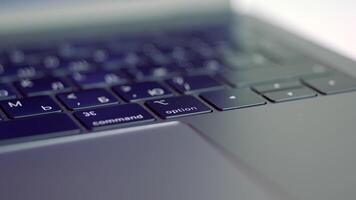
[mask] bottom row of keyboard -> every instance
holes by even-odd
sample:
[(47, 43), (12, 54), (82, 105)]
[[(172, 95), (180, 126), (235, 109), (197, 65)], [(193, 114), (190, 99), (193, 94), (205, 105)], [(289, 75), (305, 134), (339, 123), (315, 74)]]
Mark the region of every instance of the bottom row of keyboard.
[[(1, 102), (1, 106), (6, 112), (9, 115), (16, 119), (0, 122), (0, 140), (12, 139), (32, 136), (47, 137), (49, 133), (51, 137), (60, 133), (61, 136), (67, 134), (75, 134), (80, 132), (79, 126), (66, 114), (60, 112), (60, 109), (50, 97), (46, 96), (33, 97), (30, 102), (18, 101), (5, 101)], [(115, 105), (82, 110), (73, 112), (74, 117), (78, 119), (88, 130), (95, 130), (113, 126), (117, 126), (145, 122), (151, 122), (156, 119), (145, 109), (141, 105), (134, 103), (129, 104)], [(186, 116), (211, 112), (212, 110), (198, 99), (192, 96), (178, 96), (146, 101), (146, 106), (159, 116), (164, 119)], [(224, 110), (266, 104), (265, 100), (250, 90), (231, 92), (225, 91), (206, 92), (200, 96), (219, 110)], [(32, 112), (35, 116), (27, 117)]]

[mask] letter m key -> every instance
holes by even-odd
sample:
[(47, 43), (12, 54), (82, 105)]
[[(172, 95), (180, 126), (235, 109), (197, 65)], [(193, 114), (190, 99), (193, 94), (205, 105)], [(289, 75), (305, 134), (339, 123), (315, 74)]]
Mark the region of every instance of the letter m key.
[(16, 103), (8, 102), (8, 104), (11, 108), (16, 107), (22, 107), (22, 103), (20, 101), (16, 101)]

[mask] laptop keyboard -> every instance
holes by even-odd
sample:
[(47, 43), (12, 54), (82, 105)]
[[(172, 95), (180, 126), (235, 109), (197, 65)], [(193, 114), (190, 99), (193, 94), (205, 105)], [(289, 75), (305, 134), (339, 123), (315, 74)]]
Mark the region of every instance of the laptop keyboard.
[(33, 48), (11, 48), (3, 50), (0, 56), (0, 141), (7, 141), (13, 139), (20, 141), (28, 139), (54, 137), (90, 132), (94, 130), (108, 129), (200, 114), (230, 110), (332, 94), (356, 90), (356, 80), (297, 53), (276, 44), (268, 45), (256, 42), (244, 48), (231, 41), (224, 30), (217, 31), (210, 29), (176, 33), (163, 33), (126, 38), (122, 37), (104, 41), (78, 42), (60, 44)]

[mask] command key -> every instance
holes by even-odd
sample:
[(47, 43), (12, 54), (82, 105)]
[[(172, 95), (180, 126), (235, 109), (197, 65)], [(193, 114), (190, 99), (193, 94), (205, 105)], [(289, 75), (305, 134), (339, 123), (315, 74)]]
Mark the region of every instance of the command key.
[(121, 105), (106, 107), (99, 108), (74, 112), (75, 117), (79, 119), (82, 124), (89, 129), (93, 129), (102, 128), (121, 125), (127, 125), (135, 123), (146, 122), (150, 122), (155, 120), (153, 116), (147, 112), (144, 108), (137, 104), (124, 104), (126, 105)]

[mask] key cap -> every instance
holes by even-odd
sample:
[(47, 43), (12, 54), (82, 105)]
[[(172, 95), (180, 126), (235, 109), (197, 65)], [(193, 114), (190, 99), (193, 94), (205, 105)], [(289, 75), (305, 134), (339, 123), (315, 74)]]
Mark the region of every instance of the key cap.
[(42, 76), (44, 73), (44, 71), (34, 66), (28, 65), (22, 65), (18, 66), (14, 65), (10, 65), (0, 64), (0, 78), (4, 80), (5, 81), (10, 81), (15, 79), (24, 78), (30, 78)]
[(61, 110), (57, 104), (48, 96), (38, 96), (36, 97), (32, 97), (20, 99), (7, 100), (3, 101), (0, 102), (0, 105), (8, 116), (11, 118), (17, 118), (35, 115), (51, 113), (56, 112), (61, 112)]
[(278, 80), (277, 82), (273, 82), (265, 84), (261, 84), (253, 86), (253, 89), (259, 93), (263, 93), (268, 92), (282, 90), (293, 88), (303, 87), (302, 86), (302, 84), (298, 81), (280, 82)]
[(181, 93), (189, 93), (194, 91), (199, 90), (209, 89), (222, 87), (222, 85), (213, 79), (211, 77), (202, 75), (203, 76), (195, 76), (179, 77), (175, 77), (170, 80), (167, 81), (167, 83)]
[(211, 110), (201, 102), (197, 99), (192, 96), (180, 96), (178, 97), (173, 97), (154, 100), (146, 101), (146, 105), (161, 117), (165, 119), (199, 114), (211, 112)]
[(172, 95), (172, 92), (171, 92), (165, 87), (157, 82), (150, 81), (148, 82), (143, 82), (137, 83), (118, 86), (113, 87), (113, 90), (120, 96), (127, 101), (134, 101), (151, 98), (155, 98), (159, 97)]
[(177, 68), (173, 67), (144, 67), (140, 68), (133, 68), (127, 69), (127, 71), (126, 72), (135, 79), (138, 80), (146, 80), (165, 79), (176, 75), (180, 73), (179, 72)]
[(356, 90), (356, 80), (350, 77), (343, 75), (334, 75), (326, 77), (318, 78), (303, 79), (304, 82), (311, 87), (323, 94), (328, 94), (326, 95), (344, 92)]
[(121, 74), (109, 72), (99, 71), (100, 72), (84, 73), (77, 73), (71, 76), (71, 79), (80, 87), (84, 89), (92, 88), (97, 87), (104, 87), (112, 85), (123, 84), (128, 82), (128, 78), (124, 75), (121, 72)]
[(82, 123), (90, 130), (100, 128), (112, 126), (127, 125), (142, 122), (151, 122), (155, 120), (152, 115), (147, 112), (144, 108), (137, 104), (125, 104), (123, 105), (113, 106), (93, 109), (75, 112), (74, 114), (80, 121)]
[(273, 63), (265, 56), (261, 54), (257, 53), (238, 53), (237, 56), (235, 52), (233, 55), (228, 55), (227, 58), (227, 62), (230, 64), (228, 65), (236, 69), (244, 69), (257, 68), (264, 67), (273, 66)]
[(5, 84), (0, 84), (0, 100), (10, 99), (12, 98), (16, 98), (16, 94), (15, 92), (9, 85)]
[(84, 90), (77, 92), (68, 93), (62, 94), (57, 95), (59, 99), (68, 109), (75, 110), (79, 109), (84, 108), (99, 106), (114, 104), (118, 103), (118, 102), (115, 97), (105, 90), (103, 89), (92, 89), (88, 90)]
[(277, 103), (280, 102), (295, 100), (313, 97), (317, 96), (317, 93), (308, 88), (304, 87), (300, 87), (302, 88), (291, 89), (279, 91), (272, 92), (266, 93), (265, 92), (264, 96), (273, 102)]
[(246, 89), (241, 89), (243, 90), (224, 90), (208, 92), (203, 93), (199, 96), (201, 97), (217, 109), (222, 111), (227, 110), (242, 108), (255, 106), (262, 105), (266, 104), (266, 101), (261, 97), (251, 91)]
[(14, 120), (4, 121), (0, 123), (0, 140), (16, 139), (28, 137), (55, 137), (68, 135), (72, 134), (76, 134), (80, 133), (80, 129), (66, 114), (60, 113), (50, 114), (44, 116), (40, 116), (28, 117)]
[(89, 72), (95, 70), (95, 67), (93, 63), (88, 60), (82, 59), (67, 59), (59, 57), (55, 55), (51, 55), (44, 57), (42, 61), (42, 66), (46, 69), (50, 71), (53, 75), (65, 75), (77, 72)]
[(70, 90), (70, 88), (65, 82), (58, 78), (52, 77), (45, 77), (47, 78), (35, 79), (31, 80), (27, 79), (22, 80), (14, 83), (15, 87), (19, 89), (20, 92), (26, 96), (31, 96), (47, 94), (55, 93), (60, 92), (64, 92)]
[(209, 59), (197, 60), (193, 61), (190, 63), (178, 63), (177, 65), (184, 69), (184, 71), (188, 74), (194, 75), (207, 74), (213, 74), (219, 72), (224, 72), (228, 71), (223, 62), (218, 59), (214, 58), (215, 59)]
[(327, 74), (330, 70), (325, 67), (320, 65), (317, 65), (313, 67), (307, 66), (294, 66), (296, 67), (291, 66), (285, 67), (287, 66), (279, 66), (267, 68), (259, 68), (248, 70), (232, 72), (228, 74), (223, 74), (223, 78), (225, 78), (228, 82), (237, 87), (242, 87), (254, 84), (266, 82), (270, 82), (280, 80), (286, 80), (301, 77), (316, 75), (323, 75)]

